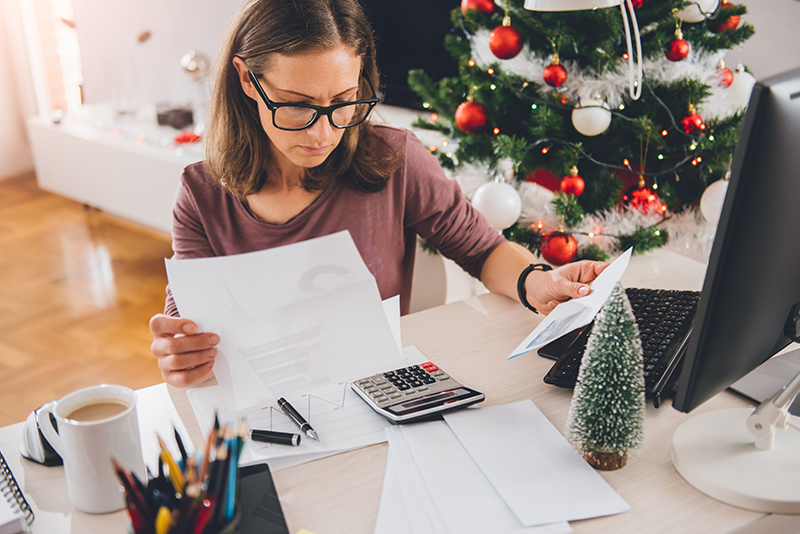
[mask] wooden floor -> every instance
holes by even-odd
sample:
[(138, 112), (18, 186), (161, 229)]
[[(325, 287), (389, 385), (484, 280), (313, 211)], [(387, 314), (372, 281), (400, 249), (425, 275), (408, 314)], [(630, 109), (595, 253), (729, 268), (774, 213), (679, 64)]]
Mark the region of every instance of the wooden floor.
[(162, 382), (154, 357), (150, 352), (149, 317), (163, 309), (166, 278), (163, 259), (172, 255), (169, 236), (115, 218), (67, 199), (39, 190), (33, 174), (0, 180), (0, 426), (22, 421), (30, 411), (44, 403), (76, 389), (105, 382), (139, 388)]

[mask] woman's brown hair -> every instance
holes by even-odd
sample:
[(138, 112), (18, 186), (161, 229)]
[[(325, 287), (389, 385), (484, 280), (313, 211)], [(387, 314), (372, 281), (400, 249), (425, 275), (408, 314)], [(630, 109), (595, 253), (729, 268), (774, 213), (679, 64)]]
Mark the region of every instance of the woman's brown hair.
[[(207, 125), (205, 133), (207, 165), (218, 182), (235, 196), (241, 198), (259, 191), (266, 181), (271, 155), (268, 139), (261, 124), (256, 103), (243, 93), (233, 62), (234, 57), (241, 58), (248, 69), (258, 77), (265, 71), (273, 53), (288, 54), (327, 50), (342, 44), (350, 47), (361, 60), (361, 74), (357, 99), (373, 97), (370, 87), (380, 87), (372, 30), (357, 0), (255, 0), (243, 8), (231, 23), (217, 59)], [(368, 120), (358, 126), (346, 129), (340, 143), (322, 165), (306, 171), (302, 185), (309, 190), (323, 190), (347, 171), (348, 187), (366, 191), (379, 191), (386, 185), (397, 155), (392, 153), (380, 156), (358, 148), (360, 143), (373, 133)]]

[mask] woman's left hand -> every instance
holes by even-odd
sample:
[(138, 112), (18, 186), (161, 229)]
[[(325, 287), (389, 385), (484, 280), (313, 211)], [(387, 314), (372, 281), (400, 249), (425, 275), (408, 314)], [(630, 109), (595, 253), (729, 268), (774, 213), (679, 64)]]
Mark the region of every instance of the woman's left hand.
[(548, 271), (534, 271), (529, 274), (525, 282), (526, 296), (529, 303), (541, 313), (548, 314), (559, 304), (570, 299), (586, 296), (591, 292), (590, 283), (608, 266), (607, 262), (581, 261), (562, 266), (556, 269)]

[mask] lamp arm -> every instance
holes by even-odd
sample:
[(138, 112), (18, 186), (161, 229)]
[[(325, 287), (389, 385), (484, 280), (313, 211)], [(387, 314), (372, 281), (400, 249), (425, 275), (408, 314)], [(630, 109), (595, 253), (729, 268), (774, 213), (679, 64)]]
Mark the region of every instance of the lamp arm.
[(747, 428), (756, 439), (755, 444), (756, 448), (767, 451), (773, 447), (776, 429), (785, 430), (790, 426), (799, 430), (798, 424), (792, 421), (789, 409), (792, 403), (800, 392), (800, 371), (788, 384), (779, 390), (770, 398), (761, 403), (747, 419)]
[[(630, 95), (633, 100), (638, 100), (641, 95), (642, 87), (643, 67), (641, 37), (637, 19), (635, 14), (635, 10), (632, 4), (632, 0), (623, 0), (620, 4), (621, 11), (625, 33), (628, 54), (629, 78), (629, 89)], [(631, 25), (633, 28), (636, 46), (636, 65), (634, 65), (634, 56), (631, 35)], [(630, 23), (626, 12), (626, 4), (630, 18)]]

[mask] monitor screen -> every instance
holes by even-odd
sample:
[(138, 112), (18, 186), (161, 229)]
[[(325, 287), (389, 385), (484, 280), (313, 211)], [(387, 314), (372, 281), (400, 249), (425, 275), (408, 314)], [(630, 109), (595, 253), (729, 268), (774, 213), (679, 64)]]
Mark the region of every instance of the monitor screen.
[(689, 340), (673, 406), (680, 411), (688, 412), (729, 386), (791, 342), (783, 333), (794, 304), (800, 303), (800, 68), (755, 84), (731, 168), (731, 176), (710, 257), (692, 334)]

